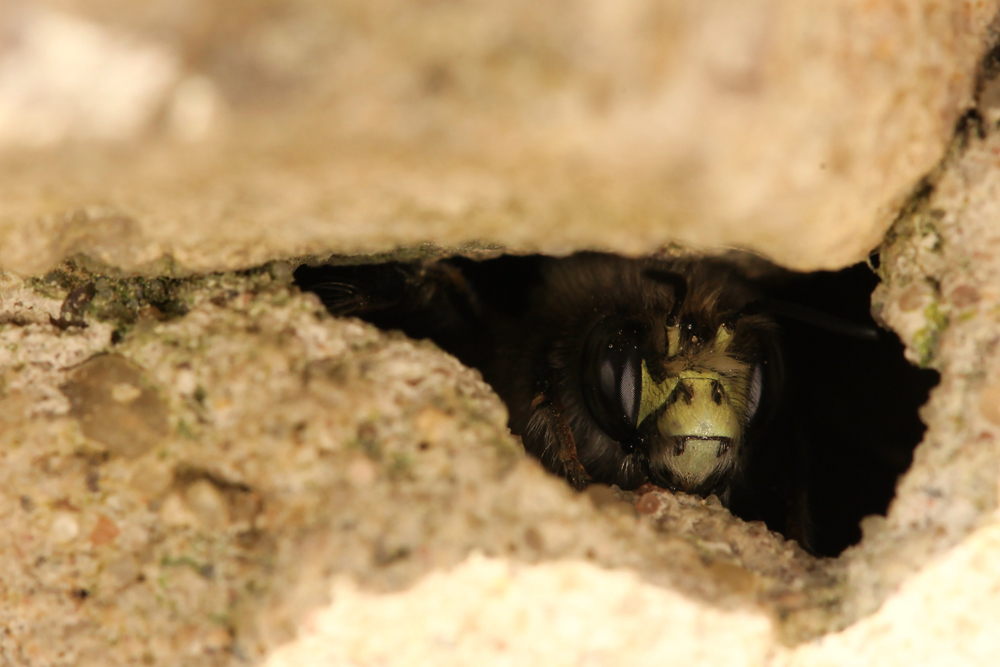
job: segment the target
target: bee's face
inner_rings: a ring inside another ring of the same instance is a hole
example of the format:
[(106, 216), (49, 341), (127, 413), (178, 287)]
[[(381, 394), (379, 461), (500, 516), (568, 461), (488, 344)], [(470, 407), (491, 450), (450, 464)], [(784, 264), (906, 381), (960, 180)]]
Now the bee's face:
[(679, 324), (654, 323), (650, 325), (605, 322), (594, 331), (589, 349), (583, 372), (595, 374), (587, 405), (602, 428), (629, 452), (644, 459), (651, 481), (660, 486), (704, 495), (724, 486), (739, 462), (744, 436), (759, 404), (762, 380), (761, 363), (756, 355), (748, 355), (744, 339), (740, 352), (733, 349), (736, 325), (720, 325), (714, 330), (687, 322)]

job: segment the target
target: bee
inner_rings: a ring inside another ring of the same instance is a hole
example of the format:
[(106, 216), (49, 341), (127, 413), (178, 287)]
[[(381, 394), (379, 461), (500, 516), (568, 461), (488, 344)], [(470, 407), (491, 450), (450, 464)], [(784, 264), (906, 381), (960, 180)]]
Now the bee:
[(741, 517), (761, 520), (808, 545), (808, 500), (796, 480), (804, 478), (796, 427), (776, 415), (788, 415), (782, 323), (789, 318), (849, 336), (872, 337), (871, 329), (771, 298), (768, 277), (781, 272), (765, 261), (746, 254), (710, 256), (679, 254), (634, 259), (589, 251), (566, 257), (507, 256), (481, 261), (458, 257), (430, 262), (307, 266), (298, 267), (295, 277), (301, 288), (315, 291), (333, 314), (358, 316), (382, 328), (401, 330), (412, 338), (430, 339), (467, 365), (478, 369), (508, 407), (510, 429), (542, 464), (580, 490), (595, 482), (632, 490), (647, 485), (704, 496), (714, 495)]

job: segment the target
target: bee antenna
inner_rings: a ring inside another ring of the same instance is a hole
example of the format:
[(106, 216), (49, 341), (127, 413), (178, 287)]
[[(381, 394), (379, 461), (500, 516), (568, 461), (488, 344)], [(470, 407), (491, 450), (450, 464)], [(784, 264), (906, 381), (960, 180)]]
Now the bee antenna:
[(668, 315), (668, 322), (675, 322), (686, 297), (687, 293), (687, 281), (684, 276), (675, 272), (654, 268), (648, 268), (643, 271), (643, 277), (652, 281), (669, 286), (673, 289), (674, 301), (670, 312)]
[(762, 313), (789, 319), (834, 333), (852, 338), (874, 342), (879, 339), (879, 333), (877, 329), (869, 325), (857, 323), (802, 305), (780, 300), (763, 297), (750, 302), (744, 306), (731, 317), (729, 321), (734, 323), (739, 319), (746, 316)]

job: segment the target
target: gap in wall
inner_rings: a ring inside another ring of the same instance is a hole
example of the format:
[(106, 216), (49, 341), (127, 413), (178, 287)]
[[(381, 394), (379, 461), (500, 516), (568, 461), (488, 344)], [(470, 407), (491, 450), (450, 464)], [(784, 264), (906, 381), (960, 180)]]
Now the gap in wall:
[[(783, 355), (784, 379), (779, 404), (759, 443), (758, 464), (747, 471), (754, 498), (735, 498), (731, 510), (745, 520), (764, 520), (771, 529), (796, 537), (816, 555), (835, 556), (861, 539), (860, 522), (866, 515), (885, 514), (894, 495), (897, 479), (907, 470), (925, 429), (917, 412), (938, 380), (937, 372), (912, 367), (904, 358), (903, 346), (894, 333), (878, 328), (870, 316), (870, 299), (879, 279), (865, 263), (834, 272), (793, 273), (776, 268), (766, 280), (769, 296), (878, 331), (878, 340), (861, 339), (793, 319), (782, 319), (779, 333)], [(484, 285), (500, 281), (530, 286), (534, 278), (532, 262), (507, 256), (485, 262), (474, 270), (490, 274)], [(419, 337), (424, 324), (401, 321), (391, 311), (389, 316), (376, 315), (368, 319), (385, 329), (402, 328)], [(325, 274), (314, 267), (300, 267), (295, 278), (302, 290), (322, 289)], [(449, 341), (438, 341), (449, 350)]]

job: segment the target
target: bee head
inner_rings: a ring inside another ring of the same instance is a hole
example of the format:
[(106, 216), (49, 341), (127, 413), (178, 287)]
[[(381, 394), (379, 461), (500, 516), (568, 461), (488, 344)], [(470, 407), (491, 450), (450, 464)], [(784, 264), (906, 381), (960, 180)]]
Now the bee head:
[(592, 346), (588, 359), (596, 377), (588, 396), (588, 406), (599, 425), (629, 453), (636, 452), (647, 462), (650, 480), (660, 486), (704, 495), (723, 492), (739, 464), (745, 435), (759, 405), (762, 385), (761, 360), (751, 350), (748, 354), (746, 338), (736, 346), (736, 325), (730, 322), (713, 327), (683, 319), (663, 324), (658, 332), (637, 323), (611, 327), (611, 335), (600, 331), (601, 344)]

